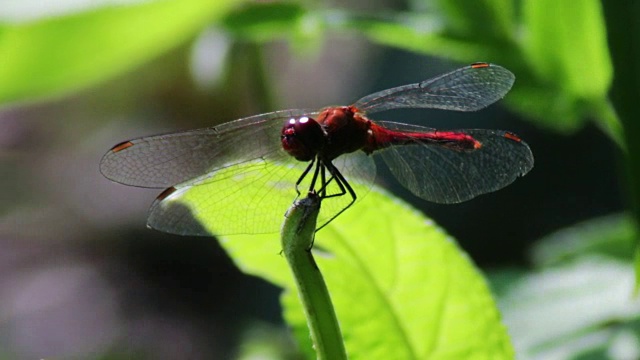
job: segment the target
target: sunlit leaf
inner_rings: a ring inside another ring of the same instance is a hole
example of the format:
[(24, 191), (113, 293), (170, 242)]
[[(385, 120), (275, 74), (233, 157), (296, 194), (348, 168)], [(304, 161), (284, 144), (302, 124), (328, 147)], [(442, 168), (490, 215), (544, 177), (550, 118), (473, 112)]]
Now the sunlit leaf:
[[(295, 189), (310, 189), (314, 176), (310, 175), (300, 178), (310, 164), (296, 160), (281, 150), (277, 152), (260, 152), (261, 158), (224, 167), (217, 171), (175, 186), (157, 202), (153, 205), (149, 215), (148, 224), (158, 230), (188, 235), (277, 233), (280, 229), (283, 216), (298, 194)], [(375, 172), (375, 162), (362, 151), (334, 159), (333, 163), (342, 175), (352, 179), (350, 185), (362, 196), (367, 194), (369, 188), (362, 183), (372, 183)], [(352, 198), (347, 195), (335, 197), (322, 206), (318, 219), (318, 224), (324, 224), (352, 202)], [(275, 132), (276, 139), (269, 137), (264, 138), (264, 143), (259, 144), (260, 136), (253, 136), (254, 149), (269, 148), (270, 144), (277, 143), (278, 132)], [(337, 181), (330, 181), (325, 189), (327, 194), (339, 194), (342, 190)], [(273, 119), (278, 127), (282, 122)]]
[(105, 7), (89, 11), (31, 22), (0, 24), (0, 103), (23, 100), (66, 93), (100, 82), (140, 64), (192, 37), (207, 24), (229, 11), (237, 1), (233, 0), (206, 1), (194, 0), (166, 0), (162, 1), (150, 1), (134, 5)]
[[(509, 340), (485, 281), (471, 262), (442, 230), (407, 206), (375, 190), (317, 234), (315, 242), (316, 260), (324, 275), (335, 306), (350, 358), (445, 358), (449, 359), (478, 358), (511, 359), (513, 355)], [(222, 243), (236, 263), (243, 271), (266, 279), (284, 288), (283, 303), (285, 307), (285, 317), (294, 330), (305, 352), (312, 354), (308, 331), (292, 280), (284, 258), (279, 255), (280, 247), (277, 234), (254, 236), (226, 236)]]
[(530, 66), (538, 76), (549, 84), (567, 91), (575, 96), (589, 99), (602, 97), (606, 95), (612, 79), (612, 68), (607, 47), (605, 27), (599, 0), (588, 0), (576, 2), (545, 0), (529, 0), (523, 2), (523, 18), (525, 29), (523, 47)]

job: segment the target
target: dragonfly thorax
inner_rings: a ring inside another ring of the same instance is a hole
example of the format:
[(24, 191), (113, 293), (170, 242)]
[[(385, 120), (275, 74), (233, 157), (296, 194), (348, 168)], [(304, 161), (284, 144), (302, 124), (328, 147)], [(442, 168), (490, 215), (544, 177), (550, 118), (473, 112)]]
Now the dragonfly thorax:
[(317, 117), (317, 122), (322, 125), (327, 135), (327, 144), (322, 153), (324, 159), (330, 161), (343, 154), (351, 153), (365, 148), (371, 140), (371, 121), (362, 115), (355, 106), (338, 106), (324, 109)]
[(305, 116), (298, 118), (292, 118), (287, 121), (282, 129), (281, 136), (282, 147), (288, 154), (301, 161), (311, 161), (316, 156), (325, 161), (330, 161), (341, 155), (363, 149), (368, 153), (368, 144), (372, 141), (371, 122), (357, 111), (354, 106), (340, 106), (326, 108), (319, 113), (316, 119)]

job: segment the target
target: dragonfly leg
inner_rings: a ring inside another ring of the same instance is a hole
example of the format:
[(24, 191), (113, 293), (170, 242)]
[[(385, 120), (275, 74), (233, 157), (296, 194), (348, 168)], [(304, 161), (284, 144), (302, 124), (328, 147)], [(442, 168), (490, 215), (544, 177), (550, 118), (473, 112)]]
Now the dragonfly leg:
[(327, 170), (323, 162), (319, 160), (318, 165), (319, 163), (320, 173), (320, 178), (321, 186), (317, 193), (317, 194), (321, 200), (322, 199), (327, 196), (326, 195), (326, 183), (327, 185), (326, 176), (326, 170)]
[[(324, 175), (323, 178), (323, 184), (324, 184), (320, 191), (321, 193), (319, 198), (323, 199), (334, 197), (344, 196), (347, 192), (346, 188), (343, 182), (337, 179), (335, 175), (331, 174), (331, 177), (330, 177), (328, 181), (324, 181)], [(337, 194), (326, 195), (326, 190), (329, 184), (330, 184), (334, 179), (341, 192), (335, 193)], [(336, 172), (338, 170), (334, 168)], [(331, 169), (330, 172), (331, 173)]]
[[(296, 192), (298, 198), (300, 195), (299, 186), (308, 174), (311, 169), (314, 166), (316, 159), (315, 157), (309, 164), (303, 172), (296, 182), (295, 187)], [(314, 184), (316, 176), (315, 174), (312, 180), (312, 186), (310, 190), (311, 190)], [(317, 174), (317, 167), (315, 171)]]
[[(347, 194), (345, 188), (342, 183), (336, 180), (337, 185), (340, 189), (340, 193), (328, 195), (326, 194), (329, 184), (336, 178), (332, 171), (338, 171), (333, 165), (327, 166), (323, 162), (319, 160), (319, 163), (322, 168), (320, 172), (321, 179), (321, 187), (315, 193), (322, 199), (340, 196)], [(327, 181), (326, 177), (326, 173), (327, 169), (331, 175)]]
[(331, 197), (342, 196), (348, 193), (351, 197), (351, 201), (342, 209), (322, 225), (316, 229), (316, 232), (323, 228), (355, 203), (357, 196), (355, 192), (348, 182), (335, 166), (329, 162), (327, 165), (327, 167), (332, 176), (329, 181), (329, 182), (334, 179), (338, 185), (341, 190), (341, 193), (320, 197), (323, 199)]
[(308, 193), (317, 193), (315, 189), (315, 185), (318, 180), (319, 175), (324, 173), (324, 166), (321, 161), (317, 161), (315, 165), (315, 169), (308, 189)]

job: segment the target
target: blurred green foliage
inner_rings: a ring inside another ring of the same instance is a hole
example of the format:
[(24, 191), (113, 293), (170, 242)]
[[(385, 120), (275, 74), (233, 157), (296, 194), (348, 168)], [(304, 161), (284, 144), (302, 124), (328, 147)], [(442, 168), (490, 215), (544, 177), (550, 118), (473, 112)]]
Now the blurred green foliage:
[(127, 71), (192, 38), (207, 25), (220, 19), (236, 1), (227, 0), (213, 1), (188, 0), (184, 1), (150, 1), (134, 5), (107, 7), (50, 18), (45, 18), (24, 22), (0, 24), (0, 78), (2, 82), (0, 89), (0, 104), (19, 101), (28, 101), (47, 96), (55, 96), (79, 90), (106, 80)]
[[(633, 257), (636, 235), (632, 220), (628, 216), (617, 214), (591, 220), (563, 229), (540, 240), (531, 250), (534, 271), (496, 271), (489, 274), (493, 288), (498, 297), (503, 316), (520, 357), (526, 359), (582, 359), (586, 358), (609, 359), (636, 358), (640, 353), (637, 343), (640, 338), (640, 305), (633, 295), (634, 284)], [(594, 357), (587, 357), (588, 354), (600, 354)]]

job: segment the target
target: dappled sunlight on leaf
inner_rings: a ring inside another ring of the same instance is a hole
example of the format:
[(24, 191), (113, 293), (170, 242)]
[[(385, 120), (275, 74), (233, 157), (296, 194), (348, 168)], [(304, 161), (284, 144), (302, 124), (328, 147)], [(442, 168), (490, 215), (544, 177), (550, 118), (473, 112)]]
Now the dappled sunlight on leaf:
[[(377, 191), (372, 191), (366, 198), (317, 233), (315, 246), (322, 251), (316, 258), (325, 278), (334, 303), (350, 358), (464, 358), (474, 354), (508, 359), (513, 356), (509, 341), (486, 283), (475, 267), (450, 238), (430, 221), (399, 201)], [(222, 243), (242, 271), (265, 278), (286, 289), (282, 300), (285, 307), (285, 317), (292, 325), (304, 352), (310, 349), (308, 331), (292, 280), (283, 257), (278, 256), (279, 242), (276, 236), (226, 236)]]

